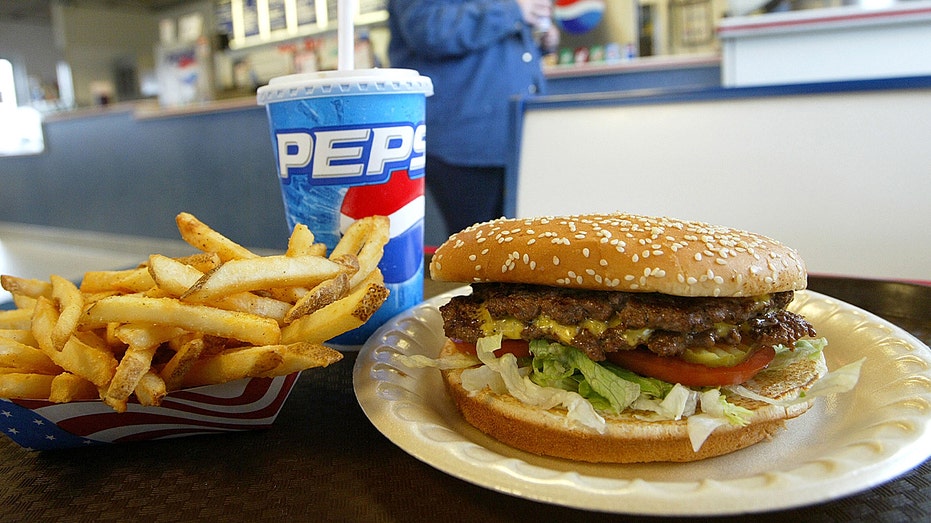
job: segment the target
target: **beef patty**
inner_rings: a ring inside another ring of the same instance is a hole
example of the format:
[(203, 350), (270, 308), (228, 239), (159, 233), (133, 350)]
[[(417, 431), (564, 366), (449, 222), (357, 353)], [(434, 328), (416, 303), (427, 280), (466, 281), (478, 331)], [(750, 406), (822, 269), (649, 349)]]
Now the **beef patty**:
[[(660, 356), (678, 356), (690, 347), (790, 344), (803, 337), (816, 335), (815, 330), (805, 319), (784, 309), (795, 297), (792, 291), (745, 298), (682, 297), (655, 293), (592, 291), (520, 284), (484, 283), (472, 285), (472, 295), (455, 297), (441, 308), (446, 335), (453, 339), (472, 342), (488, 334), (482, 330), (482, 308), (495, 320), (519, 321), (524, 325), (519, 335), (524, 340), (549, 339), (581, 348), (594, 362), (604, 360), (607, 352), (645, 347)], [(584, 321), (606, 322), (608, 326), (605, 330), (580, 328), (571, 340), (561, 339), (550, 330), (542, 328), (538, 318), (546, 318), (562, 326), (583, 326)], [(637, 333), (636, 342), (631, 346), (632, 333)]]

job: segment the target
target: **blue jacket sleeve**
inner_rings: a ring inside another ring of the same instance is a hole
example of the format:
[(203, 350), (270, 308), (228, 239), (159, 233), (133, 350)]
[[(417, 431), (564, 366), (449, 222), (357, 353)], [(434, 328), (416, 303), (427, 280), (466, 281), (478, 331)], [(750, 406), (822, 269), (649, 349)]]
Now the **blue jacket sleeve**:
[(392, 36), (403, 38), (408, 48), (427, 58), (438, 59), (462, 56), (494, 45), (501, 40), (521, 32), (524, 22), (520, 8), (514, 0), (469, 0), (457, 2), (446, 0), (393, 0), (392, 16), (396, 17), (395, 27), (400, 29), (400, 34)]

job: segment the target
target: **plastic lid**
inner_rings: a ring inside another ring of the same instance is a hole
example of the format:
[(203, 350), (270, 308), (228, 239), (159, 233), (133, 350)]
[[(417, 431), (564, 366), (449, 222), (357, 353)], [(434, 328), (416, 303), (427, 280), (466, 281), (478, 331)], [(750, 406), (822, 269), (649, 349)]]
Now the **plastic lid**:
[(432, 80), (411, 69), (386, 68), (384, 69), (371, 69), (336, 71), (325, 71), (282, 76), (271, 79), (268, 85), (260, 87), (257, 92), (257, 100), (260, 105), (285, 101), (325, 96), (400, 93), (422, 93), (426, 96), (431, 96), (433, 92)]

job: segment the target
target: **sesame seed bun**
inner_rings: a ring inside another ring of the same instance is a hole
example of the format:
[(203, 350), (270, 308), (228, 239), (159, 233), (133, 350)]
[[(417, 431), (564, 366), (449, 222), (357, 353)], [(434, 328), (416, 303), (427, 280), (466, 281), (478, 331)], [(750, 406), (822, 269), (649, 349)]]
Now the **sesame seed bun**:
[(431, 278), (441, 281), (522, 283), (584, 289), (636, 292), (655, 292), (679, 296), (741, 297), (804, 289), (807, 285), (806, 267), (796, 251), (768, 237), (744, 231), (700, 222), (616, 213), (495, 220), (474, 225), (453, 235), (435, 252), (430, 265)]
[[(606, 463), (685, 462), (700, 460), (733, 452), (769, 438), (784, 427), (784, 421), (802, 414), (811, 408), (811, 401), (784, 407), (738, 397), (728, 398), (731, 402), (752, 410), (754, 414), (749, 424), (743, 427), (721, 426), (711, 434), (698, 451), (694, 451), (689, 440), (686, 420), (643, 421), (627, 410), (619, 415), (606, 417), (607, 427), (603, 434), (584, 426), (570, 426), (564, 410), (528, 406), (509, 394), (497, 394), (486, 388), (473, 394), (463, 388), (461, 379), (462, 369), (441, 371), (449, 395), (466, 421), (481, 431), (507, 445), (530, 453), (578, 461)], [(747, 386), (756, 392), (772, 398), (794, 398), (807, 389), (820, 377), (824, 367), (813, 360), (802, 360), (777, 371), (765, 371)], [(456, 349), (453, 343), (447, 341), (440, 356), (455, 354)]]

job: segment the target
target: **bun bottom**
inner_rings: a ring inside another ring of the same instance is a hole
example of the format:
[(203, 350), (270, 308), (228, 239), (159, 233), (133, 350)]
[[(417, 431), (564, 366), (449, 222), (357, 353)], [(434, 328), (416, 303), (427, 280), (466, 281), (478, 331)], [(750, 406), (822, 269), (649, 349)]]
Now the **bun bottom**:
[[(687, 462), (727, 454), (752, 445), (771, 437), (784, 427), (784, 420), (804, 414), (811, 406), (811, 401), (787, 408), (739, 398), (732, 401), (754, 411), (750, 424), (743, 427), (719, 426), (706, 440), (698, 451), (693, 451), (688, 435), (686, 420), (644, 421), (625, 413), (606, 418), (607, 426), (603, 434), (584, 426), (570, 425), (563, 411), (526, 405), (510, 395), (493, 393), (488, 388), (472, 394), (463, 387), (461, 381), (462, 369), (441, 371), (446, 388), (457, 408), (467, 422), (484, 433), (509, 446), (535, 454), (577, 461), (604, 463)], [(786, 374), (787, 384), (778, 392), (766, 391), (769, 397), (795, 397), (819, 378), (820, 372), (813, 368), (809, 370), (794, 369)], [(451, 343), (447, 342), (443, 355), (456, 351)], [(771, 375), (769, 386), (776, 381)]]

